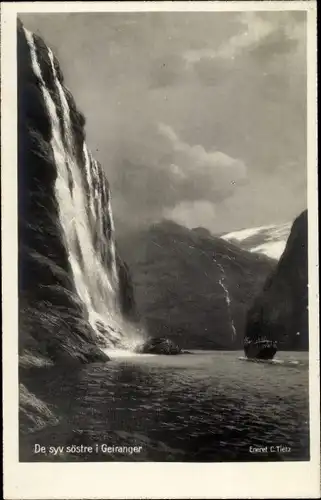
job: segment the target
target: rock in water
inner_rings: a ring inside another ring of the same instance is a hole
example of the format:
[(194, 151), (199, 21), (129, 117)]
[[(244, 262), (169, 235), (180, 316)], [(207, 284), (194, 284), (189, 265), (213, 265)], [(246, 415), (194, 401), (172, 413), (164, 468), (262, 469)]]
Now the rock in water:
[(307, 229), (307, 211), (304, 211), (295, 219), (284, 251), (275, 269), (268, 278), (261, 293), (257, 297), (248, 313), (244, 343), (245, 354), (249, 357), (264, 359), (272, 359), (276, 352), (277, 348), (283, 350), (307, 350), (309, 337), (308, 332), (308, 274)]
[[(73, 359), (81, 362), (109, 359), (98, 347), (95, 320), (102, 317), (108, 325), (108, 319), (118, 312), (121, 318), (132, 319), (135, 315), (135, 305), (129, 270), (118, 254), (114, 237), (114, 229), (108, 181), (102, 167), (92, 156), (85, 141), (84, 118), (77, 108), (71, 93), (66, 87), (58, 61), (50, 49), (41, 38), (31, 33), (18, 21), (17, 51), (18, 73), (18, 201), (19, 223), (19, 287), (20, 355), (26, 350), (37, 350), (55, 361)], [(113, 331), (106, 328), (106, 339), (108, 343), (108, 333)]]
[(153, 338), (148, 340), (141, 346), (136, 349), (136, 352), (141, 353), (157, 354), (170, 355), (174, 355), (179, 354), (182, 352), (180, 347), (168, 338), (161, 337), (157, 338)]

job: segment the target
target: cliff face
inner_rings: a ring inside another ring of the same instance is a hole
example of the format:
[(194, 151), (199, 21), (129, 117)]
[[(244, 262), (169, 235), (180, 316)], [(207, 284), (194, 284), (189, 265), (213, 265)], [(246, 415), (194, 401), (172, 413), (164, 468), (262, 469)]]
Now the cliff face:
[[(264, 256), (249, 253), (230, 243), (213, 236), (207, 231), (201, 228), (191, 230), (169, 221), (165, 221), (151, 227), (147, 230), (131, 234), (118, 242), (130, 266), (134, 283), (137, 306), (151, 336), (167, 336), (186, 349), (242, 349), (246, 312), (261, 288), (266, 278), (271, 272), (275, 265), (273, 261)], [(233, 330), (235, 326), (235, 336)]]
[(251, 340), (261, 337), (277, 341), (279, 349), (291, 350), (300, 349), (308, 349), (309, 340), (308, 331), (308, 253), (307, 244), (308, 240), (307, 211), (303, 211), (294, 222), (285, 249), (275, 269), (269, 276), (265, 283), (261, 293), (256, 298), (248, 314), (245, 334)]
[(18, 68), (18, 173), (19, 253), (19, 284), (20, 354), (37, 353), (54, 360), (75, 360), (86, 362), (95, 359), (107, 359), (98, 348), (93, 323), (90, 319), (90, 311), (101, 311), (112, 303), (117, 305), (120, 315), (130, 319), (135, 318), (135, 304), (129, 271), (115, 248), (109, 188), (103, 169), (91, 155), (85, 143), (84, 117), (77, 109), (71, 93), (65, 86), (59, 63), (42, 39), (30, 33), (18, 22), (17, 54)]

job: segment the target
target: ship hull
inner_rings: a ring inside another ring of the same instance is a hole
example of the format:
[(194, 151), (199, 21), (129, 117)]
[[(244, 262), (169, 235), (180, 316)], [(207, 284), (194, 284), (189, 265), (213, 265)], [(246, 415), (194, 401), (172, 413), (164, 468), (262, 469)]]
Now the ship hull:
[(269, 360), (273, 359), (277, 351), (277, 346), (275, 342), (268, 340), (261, 341), (259, 340), (247, 340), (244, 344), (244, 351), (245, 355), (248, 359)]

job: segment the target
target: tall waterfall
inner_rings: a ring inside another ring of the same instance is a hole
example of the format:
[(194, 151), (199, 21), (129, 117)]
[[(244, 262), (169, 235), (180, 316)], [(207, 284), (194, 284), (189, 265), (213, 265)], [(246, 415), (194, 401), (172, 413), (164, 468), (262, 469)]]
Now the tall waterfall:
[(217, 260), (214, 254), (213, 256), (213, 260), (219, 269), (221, 273), (221, 277), (218, 282), (222, 288), (223, 290), (227, 306), (229, 319), (230, 320), (232, 336), (233, 341), (236, 337), (236, 330), (234, 322), (231, 311), (231, 301), (229, 291), (224, 282), (226, 277), (224, 268)]
[(52, 51), (48, 47), (46, 56), (49, 62), (49, 70), (51, 82), (51, 89), (46, 82), (49, 77), (47, 68), (45, 77), (42, 71), (34, 35), (24, 28), (24, 32), (30, 52), (32, 70), (38, 81), (47, 111), (51, 127), (51, 144), (57, 175), (55, 186), (55, 193), (64, 244), (67, 251), (76, 292), (85, 306), (90, 324), (98, 336), (103, 339), (107, 347), (129, 347), (135, 337), (135, 333), (129, 334), (130, 326), (125, 324), (120, 311), (119, 302), (119, 279), (114, 238), (114, 225), (112, 215), (110, 194), (107, 180), (101, 167), (93, 158), (84, 140), (82, 146), (82, 159), (77, 151), (76, 139), (71, 118), (70, 97), (59, 76)]

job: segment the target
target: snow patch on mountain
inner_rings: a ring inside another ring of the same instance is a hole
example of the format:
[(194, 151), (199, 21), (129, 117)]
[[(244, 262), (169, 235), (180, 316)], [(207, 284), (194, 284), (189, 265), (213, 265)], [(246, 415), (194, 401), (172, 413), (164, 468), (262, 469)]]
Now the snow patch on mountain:
[(258, 253), (263, 254), (271, 258), (278, 260), (281, 256), (283, 252), (292, 226), (292, 221), (278, 225), (270, 225), (244, 229), (228, 233), (221, 236), (222, 239), (237, 244), (242, 248), (254, 253)]

